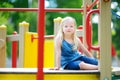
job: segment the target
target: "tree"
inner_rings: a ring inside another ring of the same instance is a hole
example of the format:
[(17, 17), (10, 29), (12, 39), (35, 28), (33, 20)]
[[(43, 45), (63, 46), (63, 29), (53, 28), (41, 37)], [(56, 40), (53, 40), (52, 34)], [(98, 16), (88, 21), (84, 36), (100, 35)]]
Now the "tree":
[[(78, 26), (82, 24), (82, 14), (79, 12), (47, 12), (46, 15), (46, 34), (53, 34), (54, 27), (53, 26), (53, 19), (58, 17), (62, 17), (62, 18), (66, 16), (71, 16), (75, 18), (77, 22)], [(81, 8), (82, 4), (82, 0), (48, 0), (50, 5), (49, 6), (48, 8)]]
[[(120, 1), (120, 0), (112, 0), (112, 2), (116, 3), (113, 5), (116, 6), (116, 7), (112, 9), (112, 20), (113, 24), (112, 33), (112, 41), (115, 47), (117, 53), (120, 58), (120, 48), (119, 50), (120, 45), (119, 40), (120, 42), (120, 36), (119, 38), (120, 30), (120, 17), (117, 16), (120, 16), (120, 14), (116, 14), (119, 12), (120, 8), (120, 3), (119, 5)], [(116, 4), (117, 5), (115, 5), (115, 4)]]

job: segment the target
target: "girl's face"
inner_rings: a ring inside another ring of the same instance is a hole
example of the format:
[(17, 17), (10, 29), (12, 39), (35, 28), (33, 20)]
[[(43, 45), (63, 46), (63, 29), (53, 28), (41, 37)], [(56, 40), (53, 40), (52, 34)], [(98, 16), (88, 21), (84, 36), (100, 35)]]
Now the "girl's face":
[(64, 35), (73, 35), (75, 31), (75, 25), (73, 21), (69, 21), (65, 22), (65, 23), (63, 27), (63, 31)]

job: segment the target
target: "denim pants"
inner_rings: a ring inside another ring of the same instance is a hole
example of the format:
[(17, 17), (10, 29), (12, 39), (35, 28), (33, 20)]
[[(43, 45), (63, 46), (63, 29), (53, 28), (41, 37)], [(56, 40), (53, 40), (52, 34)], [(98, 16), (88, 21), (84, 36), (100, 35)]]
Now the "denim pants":
[(77, 59), (73, 61), (69, 62), (65, 68), (65, 69), (70, 70), (80, 70), (79, 64), (82, 62), (89, 64), (96, 65), (98, 65), (98, 60), (94, 58), (91, 58), (86, 56), (82, 56)]

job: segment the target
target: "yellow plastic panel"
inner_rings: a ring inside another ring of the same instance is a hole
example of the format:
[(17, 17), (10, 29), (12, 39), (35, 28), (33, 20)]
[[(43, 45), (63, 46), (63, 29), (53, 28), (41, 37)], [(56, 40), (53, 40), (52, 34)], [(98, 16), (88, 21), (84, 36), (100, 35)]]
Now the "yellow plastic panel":
[[(36, 68), (37, 66), (37, 56), (38, 50), (37, 45), (38, 47), (37, 42), (38, 44), (38, 39), (34, 39), (32, 42), (31, 37), (32, 34), (35, 36), (33, 37), (37, 37), (37, 33), (35, 33), (27, 32), (25, 35), (25, 46), (24, 61), (24, 67), (27, 68)], [(44, 48), (44, 68), (47, 68), (54, 67), (54, 43), (53, 39), (45, 39)]]
[(95, 74), (45, 74), (44, 76), (44, 80), (99, 80), (99, 75)]
[(48, 68), (52, 67), (53, 69), (54, 65), (54, 43), (53, 39), (48, 40), (50, 39), (46, 40), (48, 39), (45, 40), (44, 49), (44, 68)]
[[(44, 80), (99, 80), (99, 75), (95, 74), (44, 74)], [(0, 74), (0, 80), (36, 80), (36, 74)]]
[(36, 74), (0, 74), (0, 80), (36, 80)]
[[(29, 33), (29, 32), (25, 34), (25, 48), (24, 52), (25, 50), (24, 55), (24, 67), (27, 68), (35, 68), (37, 65), (37, 41), (35, 38), (33, 42), (32, 43), (31, 36), (33, 33)], [(36, 36), (38, 35), (34, 33), (34, 36)]]

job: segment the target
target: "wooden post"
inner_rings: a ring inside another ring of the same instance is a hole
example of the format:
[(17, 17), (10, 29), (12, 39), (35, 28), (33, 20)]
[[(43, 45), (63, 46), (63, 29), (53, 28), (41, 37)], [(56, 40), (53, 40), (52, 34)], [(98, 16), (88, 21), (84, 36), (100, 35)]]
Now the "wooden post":
[(99, 36), (100, 50), (100, 68), (99, 66), (100, 72), (100, 80), (111, 80), (111, 6), (110, 8), (111, 4), (111, 1), (109, 0), (108, 1), (104, 0), (100, 0), (100, 9), (99, 24)]
[(86, 18), (87, 10), (87, 6), (91, 4), (92, 2), (92, 0), (83, 0), (83, 37), (84, 35), (83, 39), (83, 43), (87, 48), (86, 37)]
[(62, 18), (60, 17), (56, 18), (54, 20), (54, 33), (55, 37), (56, 35), (60, 28), (59, 29), (60, 22), (61, 24)]
[(0, 28), (0, 68), (5, 68), (6, 66), (6, 26), (5, 25), (1, 25)]
[[(58, 31), (59, 31), (60, 27), (59, 27), (62, 20), (62, 18), (60, 17), (56, 18), (54, 20), (54, 38), (56, 36)], [(54, 66), (56, 66), (56, 55), (54, 50)]]
[(24, 64), (23, 66), (24, 62), (24, 40), (25, 32), (28, 32), (29, 30), (29, 23), (28, 23), (24, 21), (21, 23), (19, 23), (19, 36), (20, 34), (19, 41), (19, 62), (18, 67), (23, 68)]

